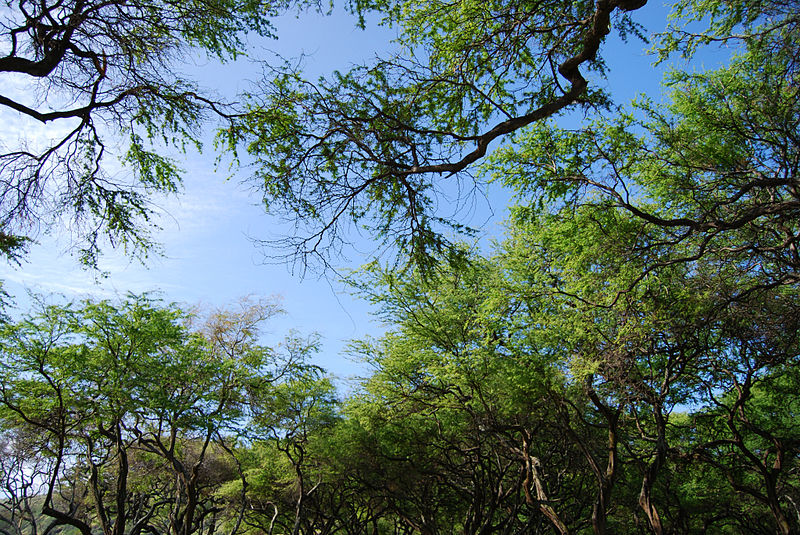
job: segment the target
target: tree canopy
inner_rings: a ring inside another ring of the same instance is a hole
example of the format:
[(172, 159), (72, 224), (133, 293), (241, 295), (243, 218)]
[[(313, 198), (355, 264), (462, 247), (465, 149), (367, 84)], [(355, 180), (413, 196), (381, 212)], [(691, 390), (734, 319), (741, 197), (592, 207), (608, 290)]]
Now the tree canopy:
[(221, 310), (209, 315), (200, 326), (191, 325), (197, 319), (174, 305), (166, 305), (145, 296), (131, 296), (119, 304), (106, 301), (44, 306), (39, 312), (3, 327), (2, 364), (4, 378), (0, 392), (0, 428), (3, 440), (2, 462), (4, 491), (3, 528), (8, 534), (49, 533), (67, 525), (83, 535), (118, 535), (154, 533), (181, 535), (239, 532), (247, 501), (227, 499), (220, 491), (225, 485), (242, 487), (245, 475), (237, 450), (257, 436), (262, 440), (285, 440), (289, 424), (268, 426), (261, 435), (251, 435), (247, 429), (289, 411), (271, 401), (289, 396), (312, 398), (294, 386), (315, 369), (306, 361), (314, 347), (294, 335), (284, 349), (266, 347), (259, 342), (259, 325), (280, 310), (272, 303), (243, 301), (239, 309)]
[(300, 222), (298, 233), (278, 243), (301, 257), (325, 261), (332, 249), (336, 252), (348, 236), (342, 232), (352, 221), (408, 254), (420, 266), (439, 250), (457, 251), (448, 245), (447, 229), (469, 230), (456, 220), (439, 215), (437, 198), (444, 182), (460, 181), (475, 174), (475, 163), (483, 159), (493, 141), (571, 108), (604, 106), (609, 96), (586, 80), (587, 73), (605, 74), (605, 64), (598, 50), (611, 30), (625, 36), (640, 31), (629, 13), (645, 4), (641, 1), (566, 2), (424, 2), (404, 1), (356, 3), (361, 12), (378, 12), (385, 24), (396, 28), (402, 53), (312, 83), (296, 71), (285, 71), (252, 95), (249, 112), (221, 135), (231, 148), (244, 148), (255, 161), (254, 179), (262, 185), (269, 208), (286, 212)]
[(71, 227), (83, 262), (93, 265), (104, 243), (124, 248), (130, 255), (145, 255), (154, 244), (151, 234), (152, 194), (177, 192), (181, 184), (181, 164), (164, 155), (163, 144), (200, 146), (202, 124), (208, 116), (226, 118), (235, 111), (215, 93), (202, 88), (184, 73), (183, 61), (200, 53), (225, 62), (246, 52), (245, 35), (272, 36), (271, 18), (289, 5), (285, 2), (218, 0), (179, 2), (141, 0), (99, 1), (89, 0), (4, 2), (0, 16), (0, 75), (3, 79), (0, 108), (14, 112), (24, 130), (19, 140), (4, 139), (0, 152), (0, 245), (7, 254), (19, 250), (36, 231), (63, 221)]
[[(642, 37), (635, 17), (644, 2), (590, 1), (499, 2), (394, 0), (352, 3), (355, 14), (377, 13), (398, 31), (399, 54), (312, 82), (296, 69), (277, 67), (219, 134), (222, 145), (248, 162), (270, 208), (295, 219), (297, 234), (285, 237), (290, 253), (331, 263), (355, 224), (394, 247), (400, 262), (374, 258), (348, 279), (357, 293), (375, 304), (388, 329), (383, 337), (353, 341), (349, 352), (372, 367), (372, 373), (338, 394), (324, 371), (310, 361), (320, 341), (291, 334), (275, 347), (262, 343), (257, 325), (278, 311), (274, 303), (248, 303), (201, 318), (144, 296), (43, 307), (18, 319), (4, 318), (0, 332), (0, 530), (9, 535), (49, 534), (67, 526), (83, 535), (343, 534), (708, 534), (781, 534), (800, 532), (800, 311), (798, 237), (800, 230), (798, 55), (800, 11), (795, 3), (745, 0), (678, 0), (668, 29), (653, 41), (654, 60), (683, 56), (689, 67), (667, 72), (663, 102), (645, 95), (628, 105), (618, 103), (596, 83), (607, 73), (601, 48), (610, 34)], [(502, 236), (485, 248), (460, 241), (461, 220), (441, 215), (439, 199), (451, 182), (500, 180), (515, 196)], [(700, 69), (704, 50), (722, 45), (730, 52), (719, 65)], [(182, 38), (225, 54), (233, 49), (190, 33)]]

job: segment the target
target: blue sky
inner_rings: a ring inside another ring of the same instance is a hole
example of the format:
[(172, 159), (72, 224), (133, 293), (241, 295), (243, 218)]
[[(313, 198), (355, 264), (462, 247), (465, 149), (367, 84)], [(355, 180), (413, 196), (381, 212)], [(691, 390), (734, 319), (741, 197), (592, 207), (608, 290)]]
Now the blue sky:
[[(108, 250), (100, 265), (110, 276), (99, 281), (96, 273), (79, 268), (75, 259), (65, 252), (69, 242), (67, 236), (42, 236), (21, 268), (0, 265), (0, 276), (6, 288), (24, 309), (26, 288), (41, 293), (59, 293), (69, 298), (122, 296), (127, 292), (160, 291), (166, 300), (218, 307), (249, 294), (281, 296), (287, 314), (266, 326), (272, 339), (293, 328), (305, 333), (316, 331), (322, 335), (323, 350), (316, 362), (341, 378), (367, 371), (340, 353), (349, 339), (382, 333), (382, 326), (370, 316), (370, 306), (349, 294), (333, 277), (318, 277), (311, 273), (302, 278), (287, 265), (264, 264), (264, 256), (250, 239), (274, 237), (278, 222), (265, 214), (257, 196), (244, 182), (247, 173), (215, 168), (212, 149), (205, 155), (191, 153), (180, 157), (185, 173), (185, 189), (178, 197), (153, 200), (164, 212), (160, 225), (164, 229), (154, 236), (163, 246), (164, 257), (152, 257), (144, 267), (121, 253)], [(355, 19), (339, 11), (331, 17), (316, 15), (287, 15), (276, 21), (279, 40), (255, 43), (256, 49), (269, 49), (288, 57), (306, 53), (305, 70), (315, 77), (335, 69), (346, 70), (350, 64), (368, 59), (387, 50), (393, 33), (370, 24), (367, 32), (356, 28)], [(637, 93), (657, 88), (661, 75), (650, 66), (652, 59), (644, 55), (644, 44), (632, 39), (625, 47), (613, 42), (606, 45), (608, 62), (611, 68), (609, 87), (622, 103)], [(186, 67), (205, 85), (225, 94), (246, 88), (249, 80), (257, 80), (260, 74), (247, 59), (224, 66), (204, 59)], [(483, 224), (487, 232), (497, 236), (508, 195), (501, 191), (492, 191), (488, 198), (494, 209), (493, 216), (480, 200), (469, 224)], [(635, 20), (649, 21), (648, 30), (663, 30), (666, 10), (656, 3), (643, 8)], [(359, 247), (339, 266), (347, 270), (369, 260), (357, 251), (370, 253), (375, 247), (365, 237), (352, 236)], [(16, 133), (8, 126), (15, 118), (3, 116), (0, 135), (7, 139)]]

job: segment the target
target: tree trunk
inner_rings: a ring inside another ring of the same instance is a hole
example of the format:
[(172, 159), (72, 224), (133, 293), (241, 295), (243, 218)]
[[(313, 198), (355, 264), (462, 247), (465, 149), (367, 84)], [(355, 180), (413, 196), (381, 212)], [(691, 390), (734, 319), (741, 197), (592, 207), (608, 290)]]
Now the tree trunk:
[(651, 461), (646, 467), (638, 500), (639, 504), (646, 516), (650, 525), (652, 532), (657, 535), (664, 535), (664, 530), (663, 525), (659, 514), (655, 505), (652, 500), (652, 489), (656, 479), (666, 459), (667, 450), (666, 433), (666, 420), (662, 412), (660, 404), (654, 404), (653, 409), (656, 426), (656, 445), (654, 456)]
[[(526, 478), (523, 483), (523, 488), (525, 495), (527, 504), (538, 506), (539, 510), (545, 515), (555, 528), (562, 535), (569, 535), (569, 530), (549, 503), (548, 498), (539, 474), (539, 469), (540, 463), (539, 459), (530, 455), (530, 439), (527, 433), (523, 431), (523, 452), (525, 463)], [(536, 498), (532, 497), (530, 490), (532, 483), (536, 492)]]

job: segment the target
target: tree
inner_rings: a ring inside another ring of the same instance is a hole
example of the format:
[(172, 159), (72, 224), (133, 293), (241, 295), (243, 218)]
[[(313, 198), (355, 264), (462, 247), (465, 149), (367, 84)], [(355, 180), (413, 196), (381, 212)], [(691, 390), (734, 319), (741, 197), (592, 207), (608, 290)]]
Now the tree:
[[(254, 416), (249, 438), (257, 439), (259, 443), (268, 442), (265, 451), (274, 454), (276, 450), (289, 466), (283, 476), (288, 478), (292, 516), (291, 525), (285, 528), (293, 535), (316, 531), (316, 520), (309, 517), (306, 505), (323, 482), (323, 467), (313, 454), (314, 441), (321, 440), (323, 434), (332, 427), (337, 418), (336, 412), (337, 404), (333, 385), (320, 368), (308, 362), (310, 356), (318, 350), (318, 341), (295, 336), (287, 339), (283, 349), (291, 366), (285, 380), (274, 388), (253, 393)], [(259, 498), (271, 498), (276, 515), (282, 512), (274, 505), (278, 500), (271, 496), (259, 496)], [(275, 519), (273, 515), (271, 526)]]
[(376, 11), (387, 25), (397, 28), (401, 55), (340, 73), (314, 84), (290, 69), (269, 80), (251, 99), (249, 112), (235, 119), (233, 128), (220, 132), (221, 139), (233, 150), (247, 150), (255, 165), (254, 181), (262, 188), (269, 210), (280, 211), (299, 222), (297, 233), (278, 242), (303, 259), (316, 258), (326, 262), (347, 240), (344, 230), (351, 221), (398, 248), (422, 265), (431, 254), (444, 249), (456, 254), (443, 232), (448, 229), (467, 230), (458, 221), (435, 214), (437, 200), (446, 188), (436, 177), (444, 175), (454, 182), (470, 176), (491, 142), (570, 108), (604, 106), (608, 97), (587, 82), (588, 71), (602, 76), (606, 69), (598, 51), (612, 28), (623, 35), (639, 30), (627, 13), (644, 5), (644, 0), (563, 1), (526, 3), (493, 1), (424, 2), (382, 1), (354, 3), (359, 11)]
[[(639, 30), (625, 10), (635, 11), (641, 3), (375, 2), (359, 6), (384, 13), (386, 23), (398, 26), (400, 54), (314, 84), (288, 71), (265, 88), (263, 101), (253, 100), (250, 112), (221, 136), (256, 159), (256, 180), (263, 183), (267, 201), (299, 222), (299, 233), (282, 242), (303, 258), (320, 255), (323, 262), (347, 239), (341, 234), (349, 221), (398, 246), (414, 269), (370, 278), (363, 288), (388, 310), (396, 331), (366, 351), (378, 364), (378, 374), (365, 387), (353, 439), (378, 474), (358, 474), (365, 489), (382, 505), (371, 508), (420, 533), (476, 525), (459, 466), (481, 471), (471, 455), (475, 428), (483, 429), (495, 458), (516, 460), (520, 478), (501, 481), (524, 506), (501, 509), (526, 519), (525, 530), (547, 525), (561, 533), (731, 531), (747, 513), (769, 521), (768, 529), (783, 534), (797, 529), (790, 511), (797, 480), (787, 473), (794, 432), (779, 433), (754, 415), (778, 391), (791, 407), (796, 398), (772, 378), (798, 363), (797, 7), (782, 2), (677, 2), (673, 26), (655, 44), (663, 60), (678, 52), (698, 60), (701, 47), (723, 42), (735, 51), (719, 69), (671, 71), (667, 105), (657, 106), (645, 97), (628, 109), (612, 107), (609, 96), (587, 88), (587, 69), (604, 70), (598, 51), (611, 26), (622, 33)], [(457, 217), (442, 218), (434, 211), (447, 182), (474, 177), (502, 179), (517, 195), (506, 241), (488, 262), (455, 244), (445, 232), (463, 230)], [(579, 107), (588, 115), (574, 130), (554, 122), (558, 113)], [(720, 491), (720, 500), (695, 500), (674, 469), (702, 487), (704, 497)], [(390, 474), (399, 482), (397, 494), (380, 476)], [(505, 142), (490, 155), (488, 145), (493, 140)], [(683, 23), (707, 29), (692, 34)], [(687, 433), (695, 428), (704, 438), (696, 440)]]
[[(755, 492), (761, 500), (748, 514), (764, 514), (781, 534), (792, 530), (781, 510), (792, 506), (792, 484), (782, 483), (782, 493), (772, 491), (787, 465), (783, 462), (785, 449), (792, 441), (790, 431), (773, 436), (750, 416), (758, 402), (750, 394), (751, 386), (796, 365), (800, 349), (796, 335), (798, 295), (794, 286), (763, 284), (768, 275), (729, 269), (711, 252), (692, 262), (669, 260), (686, 256), (686, 250), (672, 243), (659, 226), (652, 226), (620, 207), (597, 212), (596, 206), (565, 206), (541, 214), (535, 205), (519, 207), (512, 228), (512, 240), (505, 246), (513, 284), (503, 294), (539, 309), (530, 324), (546, 335), (547, 345), (566, 352), (564, 359), (573, 375), (586, 378), (605, 406), (615, 400), (622, 403), (617, 437), (624, 450), (619, 451), (618, 466), (629, 465), (625, 479), (631, 481), (631, 466), (640, 478), (637, 500), (654, 532), (691, 531), (692, 520), (709, 526), (737, 522), (735, 500), (709, 499), (703, 509), (682, 509), (693, 498), (675, 489), (681, 485), (670, 471), (677, 465), (684, 474), (697, 470), (708, 475), (702, 494), (712, 494), (717, 483), (733, 494)], [(730, 482), (730, 489), (693, 448), (686, 418), (709, 421), (705, 406), (726, 413), (728, 422), (719, 421), (708, 447), (741, 464), (754, 463), (750, 470), (762, 477), (752, 488)], [(758, 455), (748, 457), (741, 427), (772, 442), (760, 446)], [(791, 406), (797, 397), (780, 388), (784, 402)]]
[[(360, 346), (377, 371), (364, 385), (364, 393), (355, 399), (347, 415), (366, 428), (361, 446), (380, 468), (361, 476), (377, 494), (391, 496), (387, 507), (422, 532), (458, 530), (465, 533), (512, 532), (544, 532), (573, 533), (590, 526), (603, 533), (614, 480), (620, 407), (603, 401), (581, 375), (565, 373), (570, 353), (565, 332), (559, 345), (549, 340), (543, 319), (546, 301), (509, 284), (505, 262), (499, 258), (486, 261), (474, 257), (470, 266), (439, 271), (436, 277), (404, 279), (391, 271), (376, 270), (361, 287), (380, 303), (386, 318), (397, 330), (377, 343)], [(602, 466), (604, 453), (610, 459)], [(414, 499), (425, 488), (429, 492)]]
[[(154, 148), (161, 142), (200, 146), (200, 126), (208, 114), (225, 119), (235, 112), (217, 97), (199, 89), (193, 81), (180, 73), (182, 59), (200, 52), (220, 61), (234, 59), (245, 52), (245, 33), (272, 36), (269, 19), (289, 4), (285, 2), (206, 0), (179, 3), (156, 0), (118, 0), (107, 2), (80, 0), (36, 2), (5, 2), (0, 25), (2, 39), (0, 108), (15, 113), (28, 129), (19, 143), (4, 138), (0, 161), (0, 251), (12, 256), (39, 227), (47, 228), (63, 218), (74, 228), (82, 261), (93, 266), (104, 239), (132, 254), (145, 255), (153, 246), (148, 229), (153, 212), (149, 195), (176, 192), (180, 186), (180, 165)], [(130, 174), (122, 176), (108, 160), (117, 155)], [(127, 137), (127, 147), (120, 154), (112, 147)], [(36, 124), (48, 141), (37, 143)]]
[(798, 482), (791, 472), (796, 469), (800, 444), (800, 435), (792, 419), (799, 402), (794, 385), (797, 379), (796, 349), (797, 315), (783, 311), (781, 321), (761, 328), (762, 333), (755, 337), (751, 325), (730, 321), (732, 327), (729, 358), (711, 363), (707, 379), (702, 386), (707, 396), (706, 406), (694, 412), (686, 427), (696, 432), (684, 445), (685, 455), (706, 464), (712, 477), (720, 477), (738, 494), (740, 502), (735, 508), (742, 510), (741, 517), (762, 515), (761, 525), (775, 525), (777, 533), (790, 533), (797, 529), (796, 524)]
[[(375, 268), (359, 286), (380, 305), (394, 331), (375, 344), (361, 346), (377, 370), (345, 414), (363, 438), (354, 445), (368, 461), (365, 467), (347, 465), (368, 494), (381, 496), (388, 504), (384, 516), (405, 518), (415, 531), (503, 529), (516, 524), (515, 531), (553, 529), (560, 533), (700, 532), (743, 525), (747, 518), (761, 518), (757, 532), (789, 533), (797, 528), (786, 511), (793, 511), (797, 484), (795, 427), (772, 420), (792, 413), (798, 398), (790, 386), (799, 353), (797, 288), (787, 285), (761, 285), (732, 301), (730, 290), (759, 282), (752, 273), (723, 269), (712, 254), (691, 262), (662, 262), (672, 254), (686, 253), (664, 239), (664, 231), (619, 208), (598, 212), (594, 206), (552, 208), (543, 212), (523, 204), (509, 223), (508, 238), (491, 259), (472, 258), (465, 266), (439, 268), (426, 276)], [(508, 460), (507, 472), (497, 480), (483, 459)], [(482, 511), (486, 524), (476, 522), (470, 511)], [(494, 508), (486, 496), (503, 497)]]
[(494, 173), (516, 189), (541, 200), (593, 207), (599, 211), (621, 208), (647, 225), (662, 228), (659, 245), (650, 245), (662, 257), (645, 268), (651, 270), (676, 262), (693, 262), (706, 255), (740, 284), (729, 289), (731, 299), (760, 287), (798, 283), (798, 178), (797, 47), (800, 20), (795, 9), (787, 9), (783, 3), (716, 2), (678, 2), (677, 15), (691, 19), (710, 18), (710, 30), (699, 35), (676, 29), (661, 37), (660, 52), (664, 57), (677, 48), (691, 57), (702, 43), (724, 42), (736, 48), (730, 63), (718, 69), (692, 73), (674, 70), (667, 76), (668, 102), (663, 106), (645, 98), (614, 116), (601, 117), (576, 131), (542, 123), (517, 137), (513, 146), (501, 149), (493, 160)]
[[(605, 75), (601, 46), (612, 29), (624, 36), (643, 30), (631, 20), (644, 2), (576, 2), (552, 3), (420, 2), (396, 0), (357, 4), (362, 10), (375, 10), (398, 31), (398, 55), (313, 83), (289, 71), (264, 84), (263, 95), (253, 97), (249, 113), (237, 118), (235, 127), (220, 134), (232, 149), (246, 150), (255, 160), (254, 182), (263, 187), (267, 206), (298, 222), (297, 233), (276, 242), (303, 259), (320, 258), (324, 263), (347, 242), (346, 228), (352, 223), (396, 247), (401, 257), (427, 267), (439, 251), (457, 255), (451, 232), (469, 231), (458, 218), (464, 190), (472, 190), (474, 181), (493, 176), (527, 196), (573, 204), (622, 207), (651, 225), (663, 226), (671, 243), (691, 241), (686, 260), (713, 251), (729, 251), (742, 271), (754, 266), (771, 271), (774, 283), (796, 283), (797, 251), (796, 49), (798, 26), (796, 10), (781, 2), (677, 1), (672, 24), (654, 47), (661, 60), (680, 52), (691, 60), (711, 45), (723, 43), (735, 50), (729, 64), (718, 70), (673, 70), (666, 81), (673, 102), (663, 109), (643, 98), (631, 113), (611, 105), (611, 98), (587, 81)], [(582, 108), (586, 118), (574, 132), (553, 125), (558, 116)], [(683, 24), (705, 25), (708, 29), (692, 34)], [(493, 140), (502, 145), (493, 152), (488, 149)]]
[[(201, 330), (190, 330), (189, 316), (175, 305), (163, 305), (145, 297), (130, 297), (118, 306), (106, 301), (48, 307), (2, 329), (2, 363), (4, 375), (0, 390), (0, 429), (7, 442), (23, 435), (29, 442), (22, 472), (42, 487), (41, 517), (52, 519), (42, 532), (68, 525), (83, 534), (126, 535), (157, 532), (175, 535), (212, 535), (219, 528), (233, 535), (241, 525), (243, 500), (233, 501), (240, 509), (227, 508), (218, 492), (222, 485), (244, 478), (234, 450), (251, 414), (250, 397), (278, 382), (284, 371), (272, 352), (257, 342), (257, 324), (278, 311), (274, 303), (244, 303), (240, 312), (215, 312)], [(19, 504), (14, 513), (28, 514), (30, 494), (21, 479), (17, 489), (7, 486), (9, 505)]]
[(36, 449), (38, 438), (27, 432), (4, 432), (0, 448), (0, 476), (2, 483), (0, 487), (0, 494), (3, 500), (0, 506), (0, 530), (4, 535), (45, 534), (52, 531), (57, 523), (44, 521), (41, 516), (41, 498), (44, 492), (44, 484), (52, 468), (52, 460), (37, 454)]

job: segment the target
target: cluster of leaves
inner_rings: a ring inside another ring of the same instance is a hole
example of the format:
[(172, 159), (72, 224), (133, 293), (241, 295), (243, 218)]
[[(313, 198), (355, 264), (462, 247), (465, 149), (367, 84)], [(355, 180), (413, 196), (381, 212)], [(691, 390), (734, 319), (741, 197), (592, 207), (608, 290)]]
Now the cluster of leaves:
[[(609, 114), (606, 96), (590, 90), (581, 69), (604, 73), (599, 46), (612, 27), (623, 34), (637, 29), (628, 16), (643, 4), (635, 1), (426, 2), (398, 1), (354, 2), (356, 11), (378, 10), (398, 29), (404, 55), (311, 84), (295, 72), (282, 72), (221, 135), (228, 148), (248, 151), (270, 207), (286, 210), (308, 234), (287, 238), (300, 255), (323, 254), (342, 242), (341, 225), (352, 221), (398, 245), (413, 269), (371, 264), (355, 282), (379, 307), (392, 330), (381, 339), (356, 342), (352, 348), (376, 369), (341, 405), (320, 369), (305, 363), (317, 341), (290, 338), (281, 355), (257, 343), (257, 323), (275, 310), (263, 306), (214, 315), (203, 328), (191, 329), (182, 311), (141, 300), (44, 308), (40, 314), (5, 326), (2, 334), (3, 530), (20, 535), (70, 526), (84, 535), (260, 533), (468, 533), (779, 533), (800, 532), (800, 252), (800, 219), (798, 71), (800, 16), (795, 6), (768, 0), (688, 0), (678, 3), (675, 20), (707, 24), (703, 32), (673, 26), (656, 47), (664, 58), (677, 51), (690, 59), (705, 45), (728, 43), (737, 50), (726, 65), (707, 72), (671, 72), (669, 103), (660, 107), (647, 100)], [(517, 193), (505, 237), (486, 258), (450, 241), (442, 229), (459, 225), (434, 214), (441, 175), (457, 179), (475, 172), (498, 177)], [(568, 130), (545, 120), (579, 104), (597, 113), (582, 129)], [(486, 158), (489, 143), (509, 134), (510, 140)]]
[[(321, 483), (306, 501), (301, 521), (309, 532), (386, 533), (793, 533), (798, 531), (800, 437), (797, 425), (800, 343), (798, 147), (797, 8), (784, 3), (710, 0), (678, 3), (675, 24), (656, 46), (663, 58), (676, 51), (691, 59), (704, 46), (722, 42), (735, 48), (729, 63), (713, 71), (668, 74), (669, 103), (659, 107), (645, 98), (628, 110), (603, 111), (604, 100), (568, 76), (583, 65), (601, 68), (591, 48), (606, 34), (592, 30), (603, 14), (638, 6), (617, 4), (508, 4), (386, 2), (361, 6), (382, 10), (412, 53), (312, 85), (294, 73), (281, 78), (264, 107), (257, 107), (228, 141), (248, 143), (268, 198), (318, 230), (295, 243), (301, 253), (313, 253), (348, 217), (397, 242), (417, 270), (369, 269), (359, 287), (379, 305), (394, 330), (381, 340), (356, 344), (355, 351), (374, 364), (375, 372), (347, 402), (333, 436), (318, 440)], [(501, 179), (518, 194), (505, 239), (486, 260), (446, 241), (423, 215), (432, 208), (439, 176), (457, 177), (483, 158), (483, 172)], [(542, 121), (570, 104), (594, 104), (596, 119), (575, 131)], [(485, 160), (487, 142), (512, 132), (512, 138)], [(698, 34), (676, 24), (687, 21), (708, 25)]]
[[(636, 240), (638, 229), (622, 211), (604, 219), (587, 210), (562, 221), (541, 220), (519, 225), (495, 258), (474, 261), (470, 270), (446, 270), (437, 277), (400, 281), (395, 274), (377, 269), (367, 285), (398, 329), (380, 342), (358, 346), (377, 369), (346, 409), (365, 461), (342, 470), (369, 499), (364, 509), (421, 533), (483, 532), (542, 533), (794, 533), (798, 528), (796, 517), (800, 486), (797, 476), (800, 442), (797, 423), (800, 308), (796, 289), (763, 290), (732, 302), (722, 296), (730, 276), (712, 276), (704, 266), (678, 263), (649, 276), (628, 291), (631, 274), (642, 272), (641, 261), (623, 251), (621, 239)], [(589, 301), (602, 299), (608, 304), (600, 308)]]
[[(288, 7), (289, 2), (265, 2), (258, 0), (195, 0), (188, 2), (152, 0), (97, 1), (93, 0), (44, 1), (4, 1), (0, 14), (0, 75), (3, 79), (0, 109), (13, 113), (25, 126), (19, 141), (4, 138), (0, 153), (0, 229), (4, 236), (20, 238), (62, 221), (72, 226), (83, 263), (95, 266), (100, 249), (106, 241), (132, 255), (146, 255), (154, 244), (149, 234), (153, 211), (150, 196), (175, 192), (182, 183), (179, 164), (154, 148), (165, 143), (181, 148), (188, 144), (200, 147), (200, 125), (208, 115), (224, 118), (235, 112), (181, 73), (184, 59), (201, 53), (223, 62), (246, 52), (245, 33), (272, 36), (270, 18)], [(0, 251), (8, 254), (19, 250), (17, 242), (0, 242)], [(108, 157), (120, 156), (125, 172)], [(313, 0), (298, 6), (316, 6)]]
[(254, 168), (253, 180), (262, 189), (269, 209), (286, 215), (298, 222), (297, 233), (277, 243), (305, 261), (316, 258), (327, 264), (346, 242), (348, 225), (356, 224), (389, 246), (396, 246), (413, 265), (431, 267), (432, 255), (458, 252), (445, 234), (451, 230), (470, 232), (457, 218), (458, 214), (441, 215), (446, 200), (462, 181), (474, 179), (470, 165), (484, 157), (491, 141), (574, 106), (603, 106), (608, 99), (601, 91), (587, 89), (586, 71), (602, 76), (606, 68), (597, 50), (612, 28), (623, 34), (639, 31), (627, 13), (642, 6), (643, 1), (463, 2), (356, 2), (354, 7), (362, 13), (374, 10), (385, 17), (383, 23), (397, 28), (400, 54), (312, 83), (290, 69), (267, 81), (249, 100), (249, 112), (234, 119), (234, 126), (219, 133), (221, 143), (234, 151), (247, 151)]
[[(0, 397), (0, 469), (2, 473), (2, 530), (9, 535), (58, 532), (65, 527), (83, 535), (192, 534), (237, 533), (242, 525), (246, 470), (240, 462), (243, 445), (274, 440), (283, 445), (301, 442), (290, 422), (307, 420), (306, 414), (296, 414), (294, 401), (330, 398), (330, 385), (307, 360), (315, 345), (295, 337), (275, 350), (258, 343), (258, 325), (278, 311), (276, 304), (244, 302), (239, 310), (222, 310), (209, 315), (199, 327), (191, 327), (195, 318), (175, 306), (133, 296), (117, 305), (105, 301), (63, 306), (42, 306), (40, 313), (3, 325)], [(230, 490), (238, 487), (239, 496), (230, 496)]]

